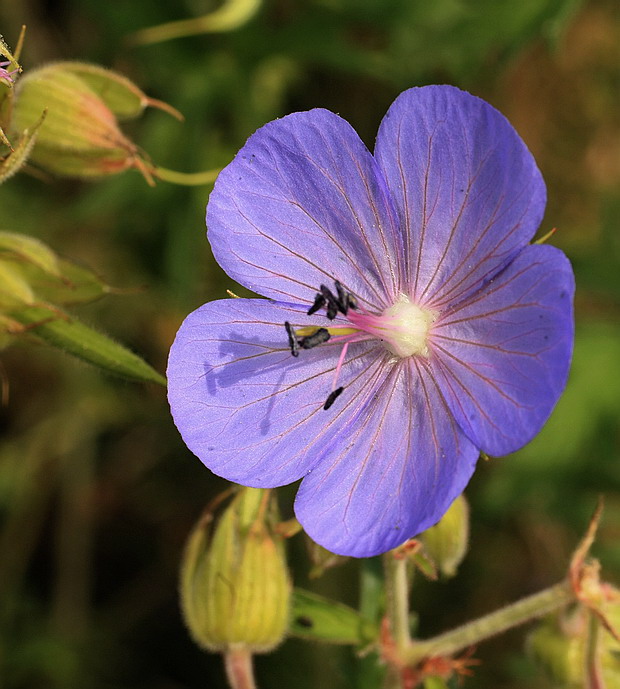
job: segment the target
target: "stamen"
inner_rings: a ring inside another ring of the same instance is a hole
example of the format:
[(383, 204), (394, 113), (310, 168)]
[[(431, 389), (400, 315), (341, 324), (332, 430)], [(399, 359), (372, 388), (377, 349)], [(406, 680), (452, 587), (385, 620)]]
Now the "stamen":
[(318, 311), (325, 303), (325, 297), (321, 293), (317, 293), (313, 304), (307, 312), (307, 315), (311, 315)]
[(343, 391), (345, 387), (340, 387), (330, 393), (323, 407), (324, 410), (328, 410), (333, 404)]
[(338, 307), (342, 314), (346, 316), (350, 303), (350, 297), (349, 293), (344, 290), (340, 282), (336, 280), (335, 285), (337, 291), (338, 297)]
[(335, 371), (333, 383), (332, 388), (335, 389), (338, 378), (345, 358), (348, 350), (349, 342), (345, 342), (342, 349)]
[(298, 347), (299, 343), (290, 322), (285, 321), (284, 325), (288, 336), (288, 341), (292, 356), (297, 358), (299, 355)]
[(311, 349), (317, 346), (326, 342), (330, 339), (330, 334), (327, 329), (323, 328), (319, 328), (316, 332), (310, 335), (303, 337), (298, 340), (300, 346), (305, 349)]
[(320, 286), (321, 293), (325, 300), (327, 304), (327, 318), (332, 321), (336, 316), (338, 311), (340, 310), (338, 302), (329, 288), (322, 284)]
[(296, 332), (286, 323), (292, 355), (297, 356), (300, 349), (311, 349), (330, 340), (343, 346), (335, 368), (331, 391), (324, 405), (325, 410), (329, 409), (344, 390), (344, 386), (336, 387), (348, 353), (349, 344), (371, 340), (379, 340), (388, 352), (400, 358), (417, 357), (431, 357), (429, 339), (433, 322), (438, 318), (434, 311), (424, 309), (411, 301), (407, 295), (401, 293), (397, 301), (380, 313), (369, 311), (362, 304), (358, 304), (352, 294), (345, 289), (340, 281), (334, 280), (334, 291), (322, 283), (312, 305), (307, 312), (309, 316), (325, 307), (327, 318), (332, 322), (340, 312), (345, 318), (346, 323), (342, 321), (324, 328), (308, 326), (301, 327)]

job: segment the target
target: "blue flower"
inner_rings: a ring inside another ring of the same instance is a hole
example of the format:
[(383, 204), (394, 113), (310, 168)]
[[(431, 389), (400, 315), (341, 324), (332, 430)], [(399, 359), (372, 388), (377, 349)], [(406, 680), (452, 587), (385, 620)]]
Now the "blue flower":
[(216, 474), (249, 486), (274, 487), (303, 478), (295, 503), (296, 515), (308, 534), (325, 548), (344, 555), (369, 556), (387, 551), (437, 522), (469, 481), (481, 450), (493, 456), (513, 452), (529, 441), (545, 423), (565, 385), (572, 351), (574, 277), (564, 253), (550, 246), (529, 244), (542, 219), (546, 200), (545, 184), (529, 151), (506, 119), (483, 101), (448, 85), (410, 89), (397, 98), (381, 123), (373, 156), (346, 121), (324, 109), (295, 113), (266, 125), (254, 134), (218, 178), (207, 209), (208, 236), (217, 261), (233, 279), (267, 299), (228, 299), (207, 303), (184, 320), (171, 350), (168, 371), (170, 404), (175, 421), (188, 447)]

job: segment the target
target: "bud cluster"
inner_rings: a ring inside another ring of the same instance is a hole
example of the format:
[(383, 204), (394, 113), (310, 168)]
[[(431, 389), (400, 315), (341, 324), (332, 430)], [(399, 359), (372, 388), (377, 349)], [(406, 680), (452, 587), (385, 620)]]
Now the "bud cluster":
[(21, 76), (21, 67), (7, 45), (0, 37), (0, 146), (8, 150), (4, 156), (0, 153), (0, 183), (16, 172), (28, 161), (54, 174), (88, 178), (110, 175), (133, 168), (141, 172), (150, 185), (158, 172), (146, 154), (121, 131), (118, 121), (138, 117), (148, 105), (166, 111), (179, 119), (184, 119), (178, 111), (165, 103), (148, 97), (125, 76), (96, 65), (69, 61), (52, 63), (32, 70)]

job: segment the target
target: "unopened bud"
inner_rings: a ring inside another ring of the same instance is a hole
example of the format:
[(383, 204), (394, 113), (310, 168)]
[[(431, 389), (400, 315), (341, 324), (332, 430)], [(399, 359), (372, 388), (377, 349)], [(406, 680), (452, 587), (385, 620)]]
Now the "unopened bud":
[(443, 576), (450, 577), (455, 575), (458, 567), (466, 554), (469, 537), (469, 509), (466, 499), (461, 495), (454, 501), (449, 509), (437, 524), (421, 534), (418, 538), (422, 541), (426, 553), (433, 561)]
[(186, 623), (197, 645), (213, 651), (224, 651), (242, 646), (252, 653), (268, 651), (281, 642), (288, 628), (291, 587), (284, 554), (282, 539), (276, 532), (277, 513), (275, 503), (268, 490), (250, 488), (241, 488), (213, 527), (213, 515), (208, 512), (190, 534), (181, 568), (181, 603)]
[(148, 98), (128, 80), (115, 73), (96, 66), (69, 62), (58, 62), (30, 71), (21, 77), (16, 86), (11, 122), (11, 130), (18, 133), (32, 126), (45, 111), (47, 115), (38, 132), (36, 144), (30, 156), (31, 161), (56, 174), (83, 177), (92, 177), (112, 174), (135, 167), (152, 183), (151, 166), (135, 144), (122, 133), (118, 125), (117, 116), (124, 117), (139, 115), (145, 105), (154, 104), (175, 113), (176, 111)]

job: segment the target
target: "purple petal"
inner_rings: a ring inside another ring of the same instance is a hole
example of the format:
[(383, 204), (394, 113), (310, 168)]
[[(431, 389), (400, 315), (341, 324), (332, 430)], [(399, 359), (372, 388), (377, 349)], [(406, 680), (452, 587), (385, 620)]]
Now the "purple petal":
[[(351, 345), (337, 383), (346, 389), (329, 411), (322, 410), (331, 388), (341, 346), (328, 342), (312, 350), (302, 350), (297, 359), (291, 356), (283, 322), (288, 319), (294, 327), (307, 324), (308, 318), (300, 307), (269, 302), (265, 300), (230, 299), (208, 303), (188, 316), (180, 328), (170, 353), (168, 368), (168, 396), (174, 420), (187, 446), (215, 473), (232, 481), (259, 487), (283, 485), (297, 480), (311, 470), (332, 447), (343, 440), (343, 433), (355, 410), (355, 399), (381, 375), (387, 356), (379, 341)], [(316, 326), (338, 324), (316, 315), (312, 319)]]
[(437, 522), (464, 488), (473, 472), (479, 452), (456, 424), (424, 363), (412, 358), (392, 366), (388, 375), (368, 393), (355, 420), (346, 430), (346, 436), (302, 482), (295, 504), (296, 515), (306, 531), (317, 542), (332, 552), (359, 557), (373, 556), (393, 548)]
[(437, 307), (459, 302), (508, 263), (517, 252), (528, 243), (540, 224), (546, 201), (545, 185), (533, 158), (522, 141), (504, 116), (482, 100), (450, 86), (431, 86), (411, 89), (401, 94), (391, 106), (380, 127), (375, 153), (396, 204), (404, 233), (406, 270), (410, 283), (406, 290), (416, 301)]
[(565, 386), (572, 352), (573, 336), (572, 298), (574, 293), (574, 278), (570, 263), (562, 252), (552, 246), (529, 246), (483, 290), (443, 316), (432, 328), (433, 366), (440, 386), (456, 419), (470, 439), (484, 451), (493, 455), (502, 455), (514, 451), (530, 441), (545, 423)]
[(259, 294), (282, 301), (310, 303), (321, 283), (331, 284), (339, 279), (347, 289), (368, 305), (381, 305), (398, 292), (397, 279), (402, 250), (389, 195), (375, 160), (349, 124), (329, 111), (317, 109), (309, 112), (295, 113), (265, 125), (252, 136), (230, 164), (220, 174), (210, 197), (207, 213), (208, 236), (216, 259), (231, 277)]

